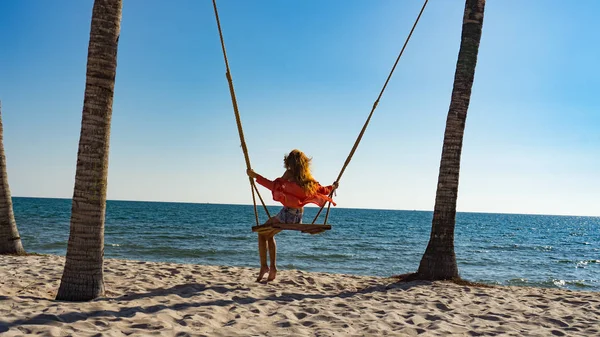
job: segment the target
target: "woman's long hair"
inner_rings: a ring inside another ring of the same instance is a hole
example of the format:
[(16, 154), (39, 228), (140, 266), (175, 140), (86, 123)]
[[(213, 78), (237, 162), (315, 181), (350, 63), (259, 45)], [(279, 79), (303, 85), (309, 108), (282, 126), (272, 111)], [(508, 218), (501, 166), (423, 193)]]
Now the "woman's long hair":
[(291, 172), (292, 176), (295, 181), (304, 191), (308, 195), (316, 195), (319, 185), (317, 181), (313, 177), (310, 171), (311, 158), (307, 157), (302, 151), (295, 149), (284, 157), (284, 167)]

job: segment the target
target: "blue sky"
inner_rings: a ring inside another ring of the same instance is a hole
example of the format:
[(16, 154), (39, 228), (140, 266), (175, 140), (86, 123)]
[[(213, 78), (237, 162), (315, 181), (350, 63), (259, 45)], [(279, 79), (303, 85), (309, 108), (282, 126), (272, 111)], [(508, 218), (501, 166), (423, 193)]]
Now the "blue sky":
[[(466, 126), (458, 204), (458, 211), (600, 215), (600, 66), (599, 20), (600, 2), (590, 0), (573, 3), (554, 0), (488, 1), (474, 88)], [(350, 150), (420, 8), (422, 1), (366, 0), (243, 1), (221, 0), (218, 4), (251, 161), (256, 171), (270, 178), (282, 174), (282, 155), (296, 147), (313, 157), (314, 175), (324, 184), (333, 182)], [(183, 0), (174, 1), (128, 0), (124, 3), (112, 124), (108, 199), (147, 200), (249, 204), (251, 197), (231, 105), (211, 1)], [(9, 0), (0, 2), (0, 94), (9, 180), (13, 196), (71, 197), (81, 119), (90, 18), (93, 0)], [(431, 0), (360, 145), (341, 181), (337, 199), (339, 207), (432, 210), (434, 201), (442, 142), (460, 38), (464, 1)]]

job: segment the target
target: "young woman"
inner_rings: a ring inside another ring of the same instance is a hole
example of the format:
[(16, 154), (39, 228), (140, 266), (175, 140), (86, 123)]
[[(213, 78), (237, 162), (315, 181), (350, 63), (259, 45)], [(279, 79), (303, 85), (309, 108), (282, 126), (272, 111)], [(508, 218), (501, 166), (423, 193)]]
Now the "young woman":
[[(271, 190), (274, 200), (282, 203), (283, 207), (278, 214), (270, 218), (265, 224), (282, 223), (302, 223), (303, 207), (307, 204), (311, 203), (322, 206), (330, 200), (335, 207), (335, 204), (329, 196), (338, 186), (337, 182), (329, 186), (321, 186), (312, 176), (310, 169), (311, 159), (302, 152), (295, 149), (283, 158), (285, 171), (283, 176), (272, 181), (265, 178), (251, 170), (246, 171), (249, 176), (256, 179), (257, 183)], [(261, 265), (257, 281), (261, 281), (265, 274), (269, 273), (267, 281), (275, 280), (277, 274), (276, 261), (276, 245), (274, 236), (282, 230), (274, 229), (271, 232), (258, 234), (258, 247)], [(267, 264), (267, 249), (270, 257), (270, 268)]]

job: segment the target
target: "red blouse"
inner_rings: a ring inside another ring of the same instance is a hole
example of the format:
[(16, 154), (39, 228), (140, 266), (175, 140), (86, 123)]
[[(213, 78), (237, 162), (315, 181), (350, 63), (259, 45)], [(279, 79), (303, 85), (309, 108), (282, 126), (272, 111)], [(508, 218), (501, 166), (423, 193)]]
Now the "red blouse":
[(329, 200), (335, 207), (336, 203), (329, 196), (334, 186), (322, 186), (319, 184), (316, 195), (307, 195), (299, 185), (295, 183), (282, 178), (278, 178), (273, 181), (271, 181), (257, 174), (256, 182), (272, 191), (273, 200), (280, 202), (287, 207), (296, 208), (300, 208), (310, 203), (316, 204), (321, 207)]

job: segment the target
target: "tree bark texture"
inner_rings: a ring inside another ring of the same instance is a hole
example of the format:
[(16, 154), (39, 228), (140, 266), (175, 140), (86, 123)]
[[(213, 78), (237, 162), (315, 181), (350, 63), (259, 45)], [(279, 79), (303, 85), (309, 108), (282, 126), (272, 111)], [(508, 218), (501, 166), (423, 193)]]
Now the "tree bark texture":
[(419, 266), (418, 275), (420, 279), (437, 280), (450, 279), (459, 277), (454, 247), (454, 237), (461, 154), (467, 111), (469, 106), (483, 24), (485, 0), (466, 0), (462, 30), (461, 43), (457, 63), (450, 106), (447, 118), (440, 165), (430, 240)]
[(57, 300), (82, 301), (94, 299), (104, 294), (103, 269), (104, 247), (104, 227), (106, 203), (110, 130), (117, 61), (117, 51), (122, 11), (122, 0), (95, 0), (92, 15), (88, 53), (86, 79), (80, 138), (79, 144), (69, 237), (65, 266), (57, 296)]
[(5, 153), (3, 139), (3, 126), (1, 116), (1, 102), (0, 105), (0, 254), (16, 254), (21, 255), (25, 253), (19, 234), (14, 216), (12, 200), (11, 194), (8, 181)]

